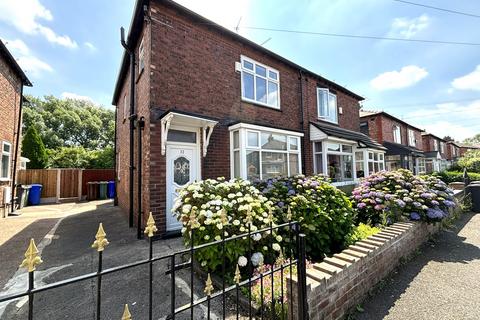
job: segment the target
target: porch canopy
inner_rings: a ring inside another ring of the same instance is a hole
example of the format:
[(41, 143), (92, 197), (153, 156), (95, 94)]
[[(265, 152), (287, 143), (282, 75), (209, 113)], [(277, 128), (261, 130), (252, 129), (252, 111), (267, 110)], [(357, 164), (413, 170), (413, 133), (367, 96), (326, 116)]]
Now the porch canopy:
[(386, 154), (387, 156), (392, 155), (403, 155), (417, 157), (425, 157), (424, 152), (417, 148), (396, 143), (388, 142), (384, 142), (383, 145), (387, 150)]
[(362, 133), (346, 129), (336, 126), (318, 122), (310, 122), (310, 138), (312, 141), (321, 140), (332, 138), (342, 139), (351, 141), (356, 142), (359, 148), (368, 148), (382, 150), (386, 150), (386, 148), (368, 136)]
[(161, 123), (161, 151), (164, 156), (166, 152), (166, 143), (168, 135), (168, 132), (171, 126), (179, 126), (186, 127), (197, 128), (201, 129), (202, 133), (202, 154), (204, 158), (206, 156), (210, 138), (214, 128), (218, 121), (216, 121), (200, 115), (193, 114), (176, 111), (167, 111), (160, 117)]

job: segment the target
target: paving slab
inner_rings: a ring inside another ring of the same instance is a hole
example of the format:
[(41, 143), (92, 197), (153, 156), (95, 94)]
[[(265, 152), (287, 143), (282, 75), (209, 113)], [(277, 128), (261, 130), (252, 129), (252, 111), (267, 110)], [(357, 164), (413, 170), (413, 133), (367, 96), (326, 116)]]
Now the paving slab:
[(449, 230), (443, 230), (430, 241), (423, 245), (417, 253), (411, 260), (399, 267), (391, 277), (383, 281), (374, 293), (362, 305), (364, 312), (358, 312), (350, 317), (350, 319), (368, 320), (385, 319), (394, 320), (413, 319), (458, 320), (456, 319), (476, 320), (480, 319), (480, 214), (469, 213), (461, 216)]

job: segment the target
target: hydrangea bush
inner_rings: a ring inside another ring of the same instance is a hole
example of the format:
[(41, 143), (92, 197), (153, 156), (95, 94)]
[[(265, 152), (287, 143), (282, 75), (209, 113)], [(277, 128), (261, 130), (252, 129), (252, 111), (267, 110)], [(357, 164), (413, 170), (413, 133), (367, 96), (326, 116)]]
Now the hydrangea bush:
[[(308, 177), (300, 175), (294, 177), (269, 179), (265, 181), (256, 182), (255, 184), (262, 194), (274, 203), (275, 215), (280, 223), (291, 221), (298, 221), (301, 226), (301, 231), (306, 234), (306, 247), (307, 255), (315, 260), (323, 259), (324, 255), (341, 251), (345, 246), (347, 237), (353, 229), (354, 212), (351, 202), (344, 193), (330, 184), (324, 176), (319, 175)], [(288, 242), (288, 237), (284, 238)]]
[(403, 220), (418, 220), (430, 222), (439, 221), (448, 216), (450, 208), (457, 206), (452, 191), (446, 184), (438, 178), (431, 176), (414, 176), (411, 171), (404, 169), (400, 169), (396, 171), (387, 172), (383, 171), (372, 175), (362, 180), (360, 184), (352, 193), (352, 199), (357, 209), (357, 218), (359, 222), (375, 225), (384, 225)]
[[(179, 194), (172, 211), (183, 225), (182, 234), (186, 245), (191, 245), (193, 236), (193, 245), (198, 245), (222, 239), (222, 234), (226, 238), (241, 234), (247, 233), (250, 225), (250, 231), (254, 232), (261, 229), (276, 225), (276, 219), (273, 214), (272, 202), (247, 181), (239, 180), (224, 181), (223, 177), (215, 180), (211, 179), (195, 182), (180, 190)], [(247, 266), (250, 260), (254, 267), (268, 261), (275, 261), (281, 250), (282, 237), (274, 231), (271, 235), (267, 232), (252, 234), (250, 241), (246, 237), (225, 243), (225, 264), (231, 273), (237, 264), (241, 267)], [(222, 245), (214, 245), (196, 251), (195, 257), (203, 269), (210, 271), (218, 270), (222, 265)], [(249, 241), (251, 246), (252, 257), (247, 257)]]

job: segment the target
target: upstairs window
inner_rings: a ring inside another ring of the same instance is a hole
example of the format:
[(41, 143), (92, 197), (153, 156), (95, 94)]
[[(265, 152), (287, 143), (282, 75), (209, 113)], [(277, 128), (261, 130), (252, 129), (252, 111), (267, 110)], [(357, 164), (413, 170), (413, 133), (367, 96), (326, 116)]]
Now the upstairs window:
[(138, 65), (138, 69), (139, 75), (143, 70), (145, 65), (144, 56), (144, 41), (143, 38), (139, 46), (138, 60), (139, 60)]
[(338, 123), (337, 98), (336, 95), (332, 93), (326, 88), (317, 88), (317, 101), (318, 117), (323, 120), (335, 123)]
[(410, 129), (408, 129), (408, 136), (409, 142), (409, 146), (416, 146), (416, 142), (415, 135), (414, 131)]
[(279, 90), (280, 85), (279, 80), (279, 72), (276, 70), (246, 57), (241, 56), (242, 90), (242, 99), (248, 101), (277, 109), (280, 109), (280, 101)]
[(445, 153), (445, 144), (446, 143), (442, 142), (440, 144), (440, 150), (442, 154)]
[(393, 128), (393, 134), (394, 142), (400, 144), (402, 143), (401, 136), (401, 129), (398, 125), (394, 125)]
[(435, 138), (434, 143), (434, 151), (438, 151), (438, 142)]
[(1, 179), (5, 180), (10, 178), (10, 165), (11, 161), (12, 145), (9, 143), (4, 141), (1, 145), (2, 147), (1, 151), (0, 168), (0, 179)]
[(123, 103), (123, 118), (126, 119), (129, 117), (129, 107), (126, 93), (124, 96)]

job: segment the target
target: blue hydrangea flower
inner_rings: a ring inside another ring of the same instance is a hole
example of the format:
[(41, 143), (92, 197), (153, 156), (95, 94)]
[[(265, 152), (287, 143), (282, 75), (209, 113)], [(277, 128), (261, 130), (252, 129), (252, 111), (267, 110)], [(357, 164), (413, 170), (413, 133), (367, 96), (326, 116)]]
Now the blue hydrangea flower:
[(421, 217), (420, 216), (417, 212), (411, 212), (410, 217), (410, 219), (416, 221), (420, 220)]

